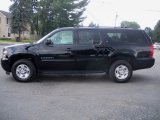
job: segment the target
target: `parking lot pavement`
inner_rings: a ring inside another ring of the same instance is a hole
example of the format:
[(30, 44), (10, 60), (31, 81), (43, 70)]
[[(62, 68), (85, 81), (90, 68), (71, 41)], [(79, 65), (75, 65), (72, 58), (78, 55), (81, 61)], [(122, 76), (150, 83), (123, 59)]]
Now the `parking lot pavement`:
[[(113, 82), (103, 74), (91, 75), (69, 75), (39, 76), (37, 80), (33, 82), (27, 83), (19, 83), (13, 80), (12, 76), (7, 76), (0, 66), (0, 120), (160, 120), (160, 51), (155, 51), (156, 64), (153, 68), (145, 70), (141, 70), (134, 72), (132, 79), (129, 83), (121, 84), (115, 83)], [(0, 46), (0, 54), (1, 56), (2, 46)]]

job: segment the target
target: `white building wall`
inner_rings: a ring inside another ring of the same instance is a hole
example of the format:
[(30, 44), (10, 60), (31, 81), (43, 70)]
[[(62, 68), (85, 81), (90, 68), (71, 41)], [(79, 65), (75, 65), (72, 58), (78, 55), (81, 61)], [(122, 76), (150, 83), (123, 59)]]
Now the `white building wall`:
[[(7, 17), (0, 12), (0, 19), (1, 17), (0, 26), (0, 38), (6, 37), (6, 38), (10, 37), (8, 35), (9, 32), (11, 33), (10, 29), (11, 30), (10, 24), (11, 20), (11, 19), (8, 18), (8, 25), (7, 22)], [(8, 30), (9, 28), (9, 31)]]
[[(7, 18), (4, 14), (0, 12), (0, 16), (1, 20), (0, 23), (1, 21), (0, 26), (0, 38), (5, 38), (3, 37), (8, 38), (9, 38), (8, 33), (10, 33), (10, 38), (14, 39), (19, 36), (16, 34), (11, 34), (11, 29), (10, 25), (11, 23), (11, 19), (8, 19), (8, 25), (7, 22)], [(28, 24), (27, 27), (29, 31), (26, 31), (21, 34), (22, 39), (30, 39), (31, 37), (29, 30), (30, 32), (30, 27)]]

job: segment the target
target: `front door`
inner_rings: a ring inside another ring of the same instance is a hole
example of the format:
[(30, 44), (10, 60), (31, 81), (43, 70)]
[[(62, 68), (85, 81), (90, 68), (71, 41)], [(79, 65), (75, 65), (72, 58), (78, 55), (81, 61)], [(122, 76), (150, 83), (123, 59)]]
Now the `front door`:
[(74, 46), (74, 30), (62, 30), (55, 33), (54, 33), (47, 38), (51, 40), (53, 44), (51, 45), (47, 45), (46, 46), (45, 41), (40, 44), (39, 49), (39, 68), (44, 71), (62, 71), (71, 70), (75, 70), (75, 63)]

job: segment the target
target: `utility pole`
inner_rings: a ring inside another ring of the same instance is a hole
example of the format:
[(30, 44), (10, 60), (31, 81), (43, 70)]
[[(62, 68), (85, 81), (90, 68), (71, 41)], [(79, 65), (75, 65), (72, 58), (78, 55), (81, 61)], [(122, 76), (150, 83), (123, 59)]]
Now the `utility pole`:
[(116, 27), (118, 16), (117, 12), (116, 11), (115, 23), (115, 27)]

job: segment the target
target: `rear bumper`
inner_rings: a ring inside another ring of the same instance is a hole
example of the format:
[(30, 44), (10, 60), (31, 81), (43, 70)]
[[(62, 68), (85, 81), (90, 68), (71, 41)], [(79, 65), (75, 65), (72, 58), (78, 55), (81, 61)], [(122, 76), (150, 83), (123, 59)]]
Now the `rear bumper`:
[(1, 65), (3, 69), (7, 72), (11, 72), (11, 70), (9, 60), (2, 60), (1, 58)]
[(153, 58), (137, 58), (134, 63), (134, 67), (133, 65), (134, 69), (133, 67), (134, 70), (143, 69), (150, 68), (154, 65), (155, 61), (155, 59)]

